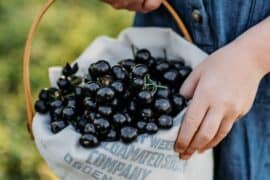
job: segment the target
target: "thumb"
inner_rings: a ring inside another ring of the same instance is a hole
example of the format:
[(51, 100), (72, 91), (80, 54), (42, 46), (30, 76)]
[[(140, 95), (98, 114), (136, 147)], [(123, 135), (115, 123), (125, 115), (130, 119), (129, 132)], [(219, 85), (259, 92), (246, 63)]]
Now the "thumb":
[(201, 75), (199, 68), (196, 68), (188, 77), (184, 82), (180, 90), (180, 94), (186, 98), (188, 99), (192, 98), (198, 83), (200, 78), (200, 73)]

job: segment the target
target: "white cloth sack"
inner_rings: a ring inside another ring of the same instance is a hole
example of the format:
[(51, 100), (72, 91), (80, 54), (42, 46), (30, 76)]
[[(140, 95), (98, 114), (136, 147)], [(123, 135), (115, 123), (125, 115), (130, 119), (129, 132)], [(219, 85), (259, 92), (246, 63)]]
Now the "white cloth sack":
[[(173, 146), (179, 130), (181, 120), (184, 112), (181, 112), (175, 119), (173, 128), (167, 131), (160, 130), (156, 135), (145, 135), (139, 136), (137, 140), (130, 145), (126, 145), (120, 142), (114, 142), (102, 143), (98, 148), (92, 149), (84, 149), (78, 143), (80, 134), (75, 131), (72, 126), (69, 126), (57, 134), (53, 134), (50, 130), (49, 123), (50, 119), (49, 115), (44, 115), (36, 114), (34, 118), (33, 129), (36, 144), (41, 154), (55, 173), (62, 179), (69, 180), (90, 180), (94, 179), (111, 180), (162, 180), (166, 179), (171, 180), (211, 180), (213, 176), (213, 158), (212, 149), (202, 154), (195, 154), (190, 160), (186, 161), (179, 160), (178, 154), (173, 151)], [(89, 65), (97, 60), (102, 59), (109, 60), (111, 64), (115, 64), (119, 60), (133, 57), (131, 47), (132, 44), (139, 48), (148, 48), (154, 57), (163, 57), (163, 50), (166, 49), (169, 59), (174, 58), (181, 57), (185, 59), (187, 64), (194, 67), (208, 56), (199, 49), (179, 36), (170, 29), (158, 28), (128, 28), (121, 33), (117, 39), (113, 39), (106, 37), (100, 37), (95, 40), (76, 61), (79, 65), (79, 74), (86, 74)], [(61, 67), (53, 67), (48, 71), (52, 86), (56, 86), (56, 81), (61, 72)]]

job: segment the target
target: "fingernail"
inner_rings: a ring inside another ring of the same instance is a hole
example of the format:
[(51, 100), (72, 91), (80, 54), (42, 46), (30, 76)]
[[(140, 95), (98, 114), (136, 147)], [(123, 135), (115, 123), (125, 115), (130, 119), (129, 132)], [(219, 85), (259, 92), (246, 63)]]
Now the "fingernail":
[(181, 154), (180, 157), (182, 160), (188, 160), (191, 156), (192, 155), (185, 154)]

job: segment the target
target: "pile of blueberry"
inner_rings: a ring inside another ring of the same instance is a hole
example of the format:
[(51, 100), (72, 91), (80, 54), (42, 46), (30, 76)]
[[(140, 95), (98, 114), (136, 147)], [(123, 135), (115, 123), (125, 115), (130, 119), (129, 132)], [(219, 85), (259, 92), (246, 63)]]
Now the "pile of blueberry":
[(100, 60), (90, 65), (88, 70), (89, 72), (84, 78), (75, 74), (79, 70), (78, 64), (71, 65), (67, 63), (62, 70), (62, 75), (57, 82), (58, 88), (54, 87), (43, 89), (39, 94), (39, 98), (35, 104), (35, 110), (39, 113), (44, 114), (49, 113), (51, 118), (50, 125), (52, 133), (57, 133), (69, 125), (72, 125), (76, 131), (82, 134), (79, 141), (80, 145), (86, 148), (97, 147), (101, 141), (116, 141), (120, 140), (125, 143), (129, 143), (136, 139), (138, 135), (143, 133), (154, 134), (160, 129), (170, 129), (173, 125), (173, 119), (186, 105), (186, 101), (178, 92), (183, 82), (192, 71), (191, 67), (185, 65), (184, 61), (180, 59), (176, 60), (169, 60), (165, 57), (161, 58), (153, 58), (148, 49), (139, 49), (134, 55), (134, 59), (127, 59), (120, 61), (117, 65), (111, 66), (106, 60)]

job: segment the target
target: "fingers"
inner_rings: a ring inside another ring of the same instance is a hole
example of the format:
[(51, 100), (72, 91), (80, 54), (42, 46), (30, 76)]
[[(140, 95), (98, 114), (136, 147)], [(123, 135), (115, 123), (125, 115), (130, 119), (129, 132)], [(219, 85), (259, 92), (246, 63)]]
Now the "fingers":
[(231, 129), (233, 125), (233, 121), (229, 118), (225, 118), (221, 123), (218, 131), (213, 139), (213, 140), (210, 141), (207, 145), (200, 149), (199, 150), (200, 154), (201, 153), (208, 149), (215, 147), (217, 145), (227, 136)]
[(156, 9), (161, 5), (162, 1), (160, 0), (102, 0), (105, 2), (110, 4), (116, 9), (126, 9), (134, 11), (137, 11), (145, 13)]
[(208, 109), (208, 104), (205, 103), (207, 102), (204, 98), (196, 97), (196, 93), (191, 103), (188, 108), (179, 132), (178, 137), (175, 144), (175, 151), (180, 153), (184, 153), (185, 152), (193, 137), (200, 125)]
[(180, 90), (180, 94), (187, 98), (188, 99), (192, 98), (192, 96), (193, 96), (198, 83), (200, 78), (200, 73), (199, 69), (197, 69), (191, 73), (185, 81), (182, 86)]
[(222, 120), (224, 115), (224, 110), (221, 108), (216, 108), (211, 107), (207, 113), (199, 129), (196, 133), (192, 140), (192, 141), (187, 149), (181, 156), (182, 159), (188, 159), (195, 151), (204, 147), (211, 142), (212, 139), (214, 138), (218, 131)]

